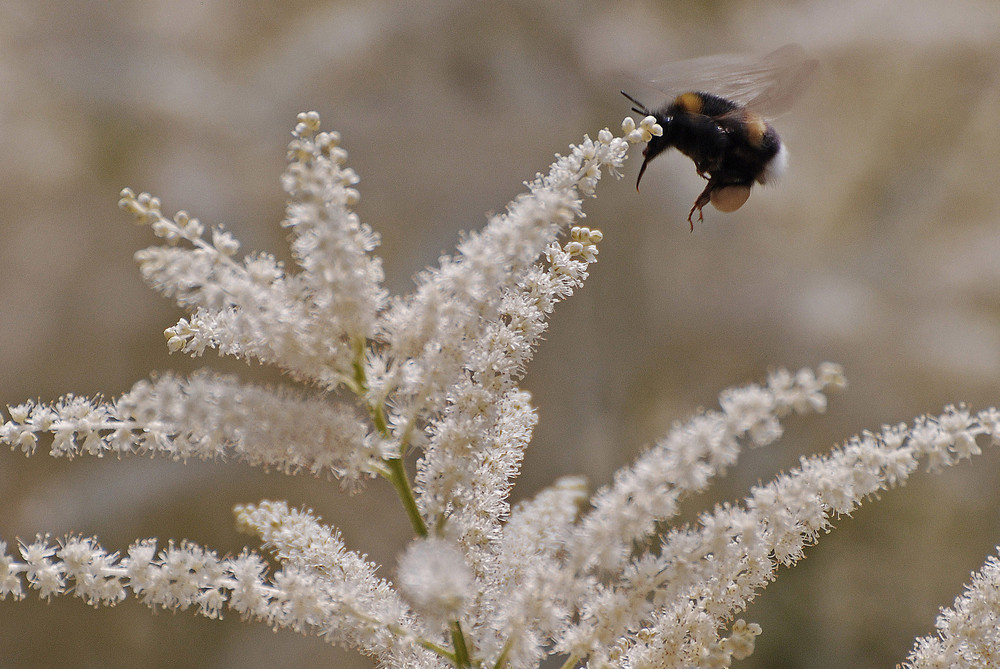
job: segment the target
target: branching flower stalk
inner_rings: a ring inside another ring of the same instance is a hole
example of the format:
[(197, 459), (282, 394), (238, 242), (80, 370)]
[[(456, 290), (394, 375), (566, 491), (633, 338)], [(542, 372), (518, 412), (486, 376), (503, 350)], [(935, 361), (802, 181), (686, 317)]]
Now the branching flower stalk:
[[(557, 654), (565, 667), (727, 667), (752, 653), (760, 627), (739, 617), (751, 599), (843, 516), (880, 491), (904, 483), (922, 459), (934, 471), (976, 455), (987, 441), (1000, 444), (1000, 411), (948, 406), (940, 415), (866, 432), (753, 490), (745, 500), (705, 512), (695, 526), (667, 528), (682, 501), (735, 463), (742, 446), (763, 447), (780, 438), (786, 418), (826, 410), (828, 391), (845, 385), (842, 370), (829, 362), (793, 373), (775, 369), (764, 382), (723, 391), (718, 407), (684, 420), (592, 497), (582, 478), (566, 477), (512, 509), (508, 499), (538, 418), (527, 393), (517, 387), (556, 305), (584, 285), (603, 234), (580, 224), (584, 198), (593, 196), (604, 171), (617, 176), (631, 146), (662, 132), (653, 118), (623, 121), (621, 138), (606, 129), (574, 146), (481, 230), (464, 236), (454, 252), (420, 274), (410, 295), (392, 296), (384, 289), (377, 234), (354, 214), (358, 181), (334, 132), (321, 132), (318, 114), (299, 115), (281, 182), (289, 197), (284, 219), (295, 267), (290, 270), (268, 253), (239, 254), (236, 237), (182, 212), (166, 217), (157, 198), (125, 189), (119, 204), (163, 241), (135, 255), (145, 280), (189, 313), (165, 331), (168, 349), (198, 357), (208, 350), (280, 367), (299, 387), (260, 387), (208, 371), (154, 375), (112, 402), (67, 395), (52, 403), (27, 402), (9, 407), (0, 441), (29, 456), (45, 446), (56, 457), (150, 454), (180, 459), (228, 457), (283, 472), (323, 474), (355, 487), (376, 475), (390, 481), (411, 523), (415, 536), (397, 563), (394, 583), (376, 575), (377, 567), (309, 511), (268, 500), (236, 506), (236, 523), (274, 555), (277, 570), (251, 549), (226, 557), (190, 542), (138, 540), (122, 554), (106, 551), (94, 537), (41, 535), (14, 548), (0, 540), (0, 598), (71, 594), (94, 606), (112, 606), (132, 594), (153, 608), (192, 610), (213, 619), (230, 610), (247, 619), (320, 637), (370, 656), (382, 667), (530, 668)], [(982, 666), (999, 661), (996, 634), (1000, 570), (992, 557), (967, 591), (938, 621), (939, 637), (918, 640), (907, 667)]]

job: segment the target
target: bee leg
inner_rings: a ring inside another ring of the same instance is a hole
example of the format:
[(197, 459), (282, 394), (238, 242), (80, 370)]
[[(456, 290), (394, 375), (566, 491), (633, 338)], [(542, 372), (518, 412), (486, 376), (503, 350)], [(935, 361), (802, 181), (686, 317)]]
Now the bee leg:
[(702, 208), (704, 205), (699, 206), (699, 202), (697, 200), (689, 212), (687, 219), (690, 225), (690, 231), (693, 232), (694, 228), (693, 216), (696, 210), (698, 212), (699, 222), (703, 222), (703, 217)]
[(706, 187), (696, 200), (689, 213), (688, 218), (692, 233), (694, 228), (693, 216), (696, 210), (698, 212), (699, 222), (704, 222), (702, 208), (711, 202), (711, 192), (715, 189), (715, 184), (710, 181)]

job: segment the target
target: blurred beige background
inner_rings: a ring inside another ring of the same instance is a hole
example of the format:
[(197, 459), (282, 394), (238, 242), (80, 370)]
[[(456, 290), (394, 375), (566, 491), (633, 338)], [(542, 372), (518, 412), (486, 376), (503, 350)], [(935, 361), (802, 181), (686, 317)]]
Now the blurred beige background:
[[(287, 255), (281, 229), (284, 149), (296, 112), (315, 108), (340, 133), (361, 178), (359, 215), (380, 232), (389, 286), (408, 291), (412, 274), (452, 248), (458, 232), (479, 227), (570, 143), (620, 121), (630, 107), (617, 92), (630, 84), (617, 73), (714, 52), (763, 51), (798, 41), (823, 61), (822, 76), (794, 109), (776, 123), (791, 151), (790, 173), (779, 187), (756, 192), (741, 211), (727, 216), (709, 208), (692, 235), (684, 217), (702, 187), (688, 160), (671, 153), (653, 163), (636, 195), (634, 159), (622, 181), (603, 183), (586, 219), (606, 235), (587, 287), (559, 308), (527, 378), (542, 418), (514, 498), (528, 497), (560, 474), (585, 473), (596, 488), (649, 443), (700, 406), (714, 407), (723, 387), (762, 379), (769, 367), (841, 362), (851, 383), (822, 418), (793, 419), (778, 446), (749, 453), (711, 495), (688, 504), (689, 517), (718, 500), (740, 499), (751, 485), (854, 434), (964, 400), (976, 409), (1000, 402), (1000, 7), (990, 0), (688, 3), (239, 2), (220, 0), (88, 2), (6, 1), (0, 13), (0, 404), (67, 393), (117, 395), (154, 369), (189, 370), (204, 365), (274, 382), (276, 373), (210, 356), (197, 361), (166, 354), (162, 333), (181, 313), (142, 285), (130, 256), (153, 240), (116, 208), (117, 193), (125, 185), (161, 196), (166, 212), (186, 209), (209, 224), (223, 224), (251, 248)], [(1000, 539), (1000, 458), (991, 451), (940, 476), (923, 474), (847, 519), (758, 599), (746, 615), (765, 629), (745, 667), (886, 667), (903, 660), (915, 635), (930, 633), (939, 606), (948, 605)], [(384, 563), (387, 578), (410, 531), (389, 486), (378, 482), (353, 497), (327, 481), (267, 474), (238, 465), (83, 459), (72, 461), (0, 453), (0, 537), (9, 543), (41, 533), (97, 535), (108, 550), (124, 550), (136, 538), (190, 539), (229, 553), (253, 540), (233, 532), (232, 504), (274, 497), (310, 507), (343, 530), (348, 544)], [(134, 600), (96, 612), (69, 596), (44, 604), (32, 593), (24, 603), (0, 602), (0, 667), (125, 667), (372, 666), (318, 640), (227, 619), (210, 622), (188, 613), (154, 615)]]

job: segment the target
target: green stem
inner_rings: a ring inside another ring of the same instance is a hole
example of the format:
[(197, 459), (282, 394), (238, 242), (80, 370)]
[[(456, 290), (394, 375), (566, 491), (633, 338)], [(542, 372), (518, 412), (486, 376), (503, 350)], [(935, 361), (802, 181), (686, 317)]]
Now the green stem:
[(428, 531), (426, 526), (417, 506), (405, 469), (403, 460), (399, 458), (385, 458), (384, 462), (388, 469), (388, 478), (396, 490), (406, 511), (415, 532), (420, 537), (428, 537)]
[[(386, 467), (378, 472), (390, 481), (397, 492), (417, 536), (424, 538), (428, 537), (428, 529), (419, 511), (405, 468), (403, 458), (404, 448), (401, 448), (398, 457), (385, 457), (382, 462)], [(454, 653), (428, 640), (418, 640), (419, 645), (451, 661), (458, 669), (471, 669), (472, 665), (467, 645), (459, 621), (451, 623)], [(367, 382), (363, 362), (365, 342), (362, 338), (354, 341), (353, 391), (362, 397), (367, 390)], [(380, 402), (374, 405), (369, 404), (369, 411), (375, 428), (380, 435), (388, 438), (389, 432), (384, 403)], [(403, 445), (408, 439), (408, 433), (403, 437)]]
[(456, 666), (460, 669), (466, 669), (472, 666), (469, 653), (461, 626), (458, 620), (451, 623), (452, 634), (452, 639), (455, 655)]
[(353, 345), (354, 353), (354, 358), (352, 364), (354, 376), (353, 375), (354, 392), (361, 397), (367, 390), (367, 382), (364, 365), (364, 355), (366, 347), (366, 339), (358, 337), (354, 339)]
[(507, 639), (507, 641), (503, 647), (499, 656), (493, 666), (493, 669), (502, 669), (507, 663), (507, 659), (513, 647), (513, 637)]
[(560, 669), (572, 669), (576, 664), (578, 660), (577, 655), (570, 655), (561, 667)]
[(456, 664), (456, 658), (454, 654), (443, 647), (430, 641), (417, 638), (416, 643), (427, 650), (432, 652), (454, 664)]
[[(386, 469), (379, 470), (379, 474), (388, 479), (396, 490), (401, 500), (416, 534), (421, 537), (428, 537), (428, 530), (419, 512), (411, 486), (405, 470), (401, 452), (397, 458), (388, 457), (383, 459)], [(364, 340), (359, 339), (355, 341), (354, 378), (355, 391), (359, 396), (363, 394), (367, 388), (367, 381), (363, 364)], [(368, 406), (375, 429), (382, 436), (388, 438), (390, 433), (383, 403), (379, 402)]]
[(371, 408), (370, 411), (375, 428), (383, 437), (388, 437), (389, 433), (388, 426), (384, 407), (381, 403), (376, 406)]
[[(344, 381), (348, 388), (357, 395), (360, 399), (365, 400), (365, 394), (369, 391), (364, 362), (367, 344), (367, 340), (362, 337), (352, 339), (353, 357), (352, 364), (353, 376), (349, 378), (345, 377)], [(383, 436), (387, 436), (388, 432), (384, 412), (384, 408), (381, 404), (373, 405), (366, 402), (368, 409), (379, 432)]]

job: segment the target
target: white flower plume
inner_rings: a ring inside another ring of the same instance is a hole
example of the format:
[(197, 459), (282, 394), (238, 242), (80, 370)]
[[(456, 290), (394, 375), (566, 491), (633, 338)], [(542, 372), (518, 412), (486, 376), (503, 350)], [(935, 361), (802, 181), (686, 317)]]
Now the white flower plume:
[(936, 669), (940, 667), (989, 667), (1000, 666), (1000, 559), (994, 554), (987, 558), (982, 570), (974, 574), (964, 593), (956, 599), (952, 607), (943, 609), (936, 622), (937, 635), (917, 638), (913, 650), (902, 665), (903, 669)]
[[(583, 478), (566, 477), (512, 508), (509, 497), (539, 417), (528, 393), (517, 387), (557, 305), (583, 287), (599, 254), (602, 232), (579, 224), (585, 198), (594, 196), (603, 173), (618, 175), (631, 145), (663, 133), (653, 117), (622, 123), (623, 138), (606, 129), (570, 148), (483, 229), (464, 236), (454, 253), (420, 274), (410, 295), (388, 296), (377, 255), (378, 235), (351, 210), (360, 196), (338, 134), (321, 131), (318, 114), (299, 115), (282, 181), (289, 200), (282, 226), (288, 230), (293, 268), (265, 252), (240, 256), (237, 238), (182, 211), (168, 218), (156, 197), (125, 189), (119, 204), (164, 242), (136, 255), (145, 280), (189, 312), (165, 332), (168, 349), (199, 357), (209, 350), (277, 366), (306, 388), (262, 387), (203, 370), (188, 377), (153, 375), (113, 401), (67, 395), (52, 403), (30, 402), (9, 406), (0, 441), (28, 456), (42, 449), (60, 457), (147, 454), (183, 459), (225, 457), (289, 474), (308, 472), (356, 485), (371, 477), (383, 477), (399, 497), (415, 536), (399, 560), (395, 584), (313, 513), (274, 500), (236, 506), (236, 526), (258, 538), (271, 560), (248, 548), (233, 558), (190, 542), (137, 541), (120, 554), (106, 551), (94, 537), (41, 535), (14, 548), (0, 540), (0, 599), (71, 595), (93, 606), (111, 606), (132, 595), (150, 606), (218, 618), (230, 613), (357, 650), (384, 667), (533, 667), (558, 654), (565, 667), (727, 667), (752, 653), (761, 626), (739, 618), (752, 598), (831, 528), (832, 521), (883, 490), (905, 483), (923, 459), (932, 472), (978, 455), (987, 440), (1000, 444), (1000, 411), (949, 406), (940, 414), (862, 434), (752, 489), (744, 500), (704, 512), (693, 526), (675, 526), (679, 503), (734, 465), (743, 446), (763, 447), (782, 437), (786, 418), (827, 410), (827, 391), (844, 386), (843, 370), (830, 362), (795, 372), (777, 369), (762, 383), (724, 390), (716, 408), (681, 421), (592, 497)], [(938, 635), (917, 641), (909, 668), (996, 662), (998, 559), (991, 558), (963, 595), (938, 620)]]
[(374, 474), (380, 461), (379, 442), (356, 409), (286, 388), (269, 388), (240, 383), (236, 378), (201, 371), (185, 379), (168, 374), (141, 381), (111, 404), (70, 395), (52, 404), (26, 403), (8, 408), (12, 419), (0, 427), (0, 440), (31, 455), (44, 432), (53, 435), (49, 451), (54, 456), (146, 454), (165, 455), (174, 459), (234, 457), (250, 464), (275, 468), (291, 473), (302, 470), (347, 478)]

